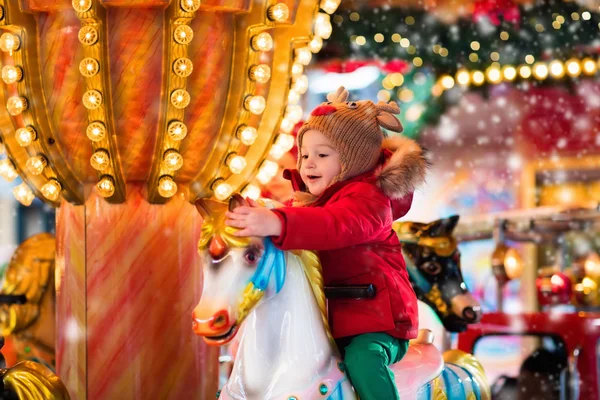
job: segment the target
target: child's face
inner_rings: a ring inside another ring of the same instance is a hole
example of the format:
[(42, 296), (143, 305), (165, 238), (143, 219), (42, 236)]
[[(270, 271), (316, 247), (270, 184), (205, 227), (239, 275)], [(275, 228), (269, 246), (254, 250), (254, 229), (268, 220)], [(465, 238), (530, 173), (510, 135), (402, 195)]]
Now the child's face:
[(302, 161), (300, 172), (303, 181), (308, 188), (311, 194), (319, 197), (332, 181), (341, 171), (341, 165), (339, 159), (339, 154), (328, 139), (319, 131), (311, 129), (304, 133), (302, 140), (302, 146), (300, 150)]

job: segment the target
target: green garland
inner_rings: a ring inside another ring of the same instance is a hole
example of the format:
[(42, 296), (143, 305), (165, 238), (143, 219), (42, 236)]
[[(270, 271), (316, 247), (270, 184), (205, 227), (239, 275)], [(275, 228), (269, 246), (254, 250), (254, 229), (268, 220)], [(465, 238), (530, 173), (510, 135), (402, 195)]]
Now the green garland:
[[(597, 55), (600, 44), (600, 14), (588, 11), (577, 3), (551, 0), (519, 7), (520, 21), (516, 24), (505, 21), (496, 26), (486, 19), (477, 23), (470, 19), (461, 19), (451, 26), (445, 24), (423, 10), (398, 8), (362, 10), (340, 9), (333, 17), (334, 32), (318, 56), (321, 61), (332, 58), (353, 59), (401, 59), (411, 62), (417, 57), (416, 63), (431, 67), (437, 76), (444, 73), (453, 74), (460, 68), (484, 70), (496, 60), (501, 65), (517, 65), (526, 63), (526, 56), (533, 56), (536, 61), (559, 59), (565, 61), (572, 57), (581, 58)], [(399, 37), (409, 40), (410, 46), (404, 47), (398, 42)], [(362, 45), (356, 44), (356, 37), (364, 37), (366, 43)], [(380, 44), (375, 39), (375, 34), (383, 34), (383, 40)], [(359, 13), (358, 22), (351, 19), (351, 13)]]

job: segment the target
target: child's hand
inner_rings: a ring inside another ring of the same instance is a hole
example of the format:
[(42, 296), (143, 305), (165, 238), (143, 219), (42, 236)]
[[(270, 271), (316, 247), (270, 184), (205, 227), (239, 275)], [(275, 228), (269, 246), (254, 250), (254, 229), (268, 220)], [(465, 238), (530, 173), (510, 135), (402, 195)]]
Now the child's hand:
[(228, 218), (226, 224), (233, 227), (241, 228), (241, 230), (234, 233), (235, 236), (256, 236), (260, 237), (273, 236), (280, 236), (282, 228), (281, 222), (278, 216), (270, 210), (259, 206), (256, 202), (249, 200), (250, 207), (243, 206), (235, 208), (232, 212), (227, 212), (226, 215)]

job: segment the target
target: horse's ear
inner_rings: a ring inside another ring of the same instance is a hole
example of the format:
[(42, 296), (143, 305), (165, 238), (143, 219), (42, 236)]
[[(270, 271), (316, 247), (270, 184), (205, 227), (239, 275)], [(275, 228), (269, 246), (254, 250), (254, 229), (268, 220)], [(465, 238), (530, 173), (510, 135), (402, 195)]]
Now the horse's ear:
[(244, 206), (248, 206), (248, 203), (240, 194), (236, 193), (231, 196), (231, 197), (229, 201), (229, 211), (233, 211), (235, 208)]
[(444, 219), (440, 219), (433, 222), (428, 225), (425, 230), (430, 237), (437, 237), (450, 236), (458, 223), (459, 217), (457, 214), (452, 216)]

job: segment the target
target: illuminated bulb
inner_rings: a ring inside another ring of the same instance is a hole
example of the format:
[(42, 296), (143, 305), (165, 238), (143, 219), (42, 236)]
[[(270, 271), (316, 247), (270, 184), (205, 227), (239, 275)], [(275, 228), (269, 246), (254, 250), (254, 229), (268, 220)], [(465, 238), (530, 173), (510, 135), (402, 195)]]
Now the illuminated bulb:
[(94, 153), (91, 158), (90, 161), (93, 168), (99, 171), (106, 169), (109, 165), (110, 161), (109, 153), (105, 150), (101, 149), (94, 152)]
[(10, 114), (14, 116), (16, 116), (20, 114), (25, 110), (27, 109), (28, 105), (28, 104), (27, 100), (23, 97), (13, 96), (15, 97), (10, 97), (7, 102), (7, 109)]
[(304, 70), (304, 66), (302, 64), (295, 62), (292, 66), (292, 76), (295, 78), (301, 76)]
[(193, 65), (191, 60), (187, 58), (184, 57), (176, 59), (173, 63), (173, 70), (175, 74), (181, 77), (187, 77), (192, 73), (193, 69)]
[(250, 184), (245, 187), (245, 188), (241, 193), (244, 198), (250, 198), (254, 200), (256, 200), (260, 197), (261, 191), (257, 186)]
[(288, 119), (294, 124), (298, 122), (302, 119), (303, 115), (303, 111), (301, 106), (297, 105), (288, 105), (286, 109), (286, 114), (285, 118)]
[(165, 167), (172, 170), (179, 170), (183, 165), (183, 158), (178, 151), (173, 149), (169, 149), (164, 153), (163, 158), (163, 162)]
[(257, 132), (256, 128), (251, 127), (247, 126), (241, 126), (238, 130), (237, 134), (242, 143), (247, 146), (251, 146), (255, 141), (257, 137)]
[(460, 71), (456, 73), (456, 81), (461, 85), (468, 85), (470, 81), (470, 75), (467, 71), (463, 70)]
[(100, 68), (99, 62), (96, 59), (89, 57), (83, 59), (80, 63), (79, 68), (80, 72), (83, 76), (90, 77), (91, 77), (97, 74)]
[(561, 78), (565, 75), (565, 70), (563, 65), (561, 61), (555, 60), (550, 63), (548, 67), (550, 75), (551, 75), (556, 78)]
[(46, 158), (42, 155), (37, 155), (37, 156), (29, 158), (26, 163), (26, 166), (29, 171), (32, 175), (40, 175), (43, 171), (47, 164), (47, 162)]
[(275, 5), (270, 7), (269, 8), (267, 14), (269, 19), (278, 22), (282, 22), (286, 21), (289, 17), (289, 10), (288, 6), (284, 3), (279, 3)]
[(59, 195), (62, 188), (60, 184), (57, 180), (53, 179), (50, 179), (47, 183), (42, 186), (40, 190), (44, 197), (51, 201), (53, 201), (57, 200)]
[(570, 76), (574, 77), (578, 76), (581, 72), (581, 67), (578, 61), (574, 59), (573, 59), (566, 61), (566, 66), (567, 72)]
[(584, 268), (586, 275), (590, 276), (596, 280), (600, 275), (600, 256), (596, 253), (591, 253), (585, 258), (584, 263)]
[(201, 1), (199, 0), (181, 0), (180, 4), (182, 9), (187, 12), (194, 12), (198, 10), (200, 6)]
[(184, 124), (180, 121), (174, 120), (169, 123), (167, 131), (168, 131), (168, 135), (174, 140), (182, 140), (187, 134), (187, 128), (185, 124)]
[(502, 78), (501, 71), (496, 67), (491, 67), (486, 70), (486, 72), (487, 78), (490, 83), (495, 84), (500, 83)]
[(318, 13), (315, 19), (314, 28), (314, 33), (324, 39), (328, 39), (332, 32), (332, 26), (330, 20), (330, 15), (323, 13)]
[(286, 152), (284, 148), (278, 144), (273, 144), (269, 152), (270, 157), (271, 157), (276, 160), (279, 160)]
[(165, 198), (169, 198), (176, 194), (177, 190), (177, 185), (174, 181), (171, 176), (164, 176), (159, 179), (158, 187), (158, 191), (161, 196)]
[(192, 41), (193, 37), (193, 31), (189, 26), (185, 25), (182, 24), (177, 27), (174, 32), (174, 40), (178, 43), (184, 45), (188, 44)]
[(300, 99), (300, 94), (295, 90), (290, 90), (288, 94), (288, 104), (295, 104), (299, 103)]
[(511, 66), (504, 66), (502, 72), (505, 80), (511, 81), (514, 80), (517, 74), (517, 72), (515, 68)]
[(536, 63), (533, 68), (533, 74), (535, 78), (541, 80), (545, 79), (548, 75), (548, 67), (543, 63)]
[(594, 75), (597, 71), (597, 66), (595, 61), (594, 63), (594, 60), (587, 58), (589, 59), (584, 59), (582, 62), (582, 69), (584, 74), (589, 75)]
[(265, 160), (262, 164), (257, 175), (257, 179), (263, 184), (268, 183), (276, 174), (278, 169), (278, 165), (274, 162), (269, 160)]
[(175, 108), (180, 109), (186, 108), (189, 105), (191, 98), (189, 94), (186, 90), (182, 89), (176, 89), (178, 90), (174, 90), (171, 94), (171, 103)]
[(9, 52), (9, 53), (16, 50), (20, 47), (20, 38), (17, 36), (10, 33), (5, 33), (0, 36), (0, 49), (4, 52)]
[(454, 85), (454, 80), (451, 76), (447, 75), (446, 75), (442, 77), (440, 81), (441, 85), (447, 90), (452, 88)]
[(275, 143), (281, 146), (284, 150), (286, 152), (290, 151), (293, 147), (295, 143), (295, 139), (292, 135), (284, 134), (278, 134), (277, 138)]
[(83, 98), (83, 103), (86, 108), (91, 110), (99, 108), (101, 105), (103, 100), (102, 95), (99, 91), (95, 90), (89, 90), (84, 93), (82, 100)]
[(19, 145), (23, 147), (29, 146), (31, 143), (37, 139), (37, 134), (33, 127), (28, 126), (26, 127), (17, 129), (15, 133), (15, 138)]
[(105, 198), (109, 197), (113, 195), (115, 191), (115, 187), (113, 178), (112, 177), (108, 175), (104, 175), (97, 184), (96, 187), (100, 196)]
[(72, 5), (74, 9), (78, 12), (84, 12), (88, 11), (91, 7), (92, 5), (92, 1), (90, 0), (72, 0)]
[(12, 84), (21, 80), (23, 75), (22, 69), (20, 67), (9, 65), (7, 65), (2, 68), (1, 76), (2, 74), (2, 80), (7, 84)]
[(283, 132), (288, 133), (289, 133), (293, 130), (295, 123), (289, 119), (287, 118), (283, 118), (281, 124), (280, 123), (280, 128)]
[(86, 129), (86, 134), (89, 139), (94, 142), (98, 142), (100, 141), (105, 137), (106, 133), (106, 128), (102, 122), (96, 121), (88, 125)]
[(297, 91), (297, 92), (301, 94), (305, 94), (308, 89), (308, 79), (306, 75), (302, 75), (296, 79), (294, 83), (293, 89)]
[(333, 14), (336, 10), (340, 4), (341, 0), (321, 0), (320, 4), (320, 8), (322, 9), (329, 14)]
[(318, 36), (314, 36), (310, 42), (309, 41), (308, 48), (309, 48), (311, 52), (316, 53), (320, 51), (323, 45), (323, 40), (322, 38)]
[(263, 32), (253, 37), (251, 43), (252, 48), (257, 51), (270, 51), (273, 47), (273, 40), (270, 34), (266, 32)]
[(474, 71), (471, 77), (473, 84), (478, 85), (480, 85), (484, 83), (485, 77), (483, 72), (479, 71)]
[(17, 201), (18, 201), (25, 206), (30, 206), (35, 197), (35, 196), (29, 187), (26, 183), (22, 183), (13, 189), (13, 194)]
[(256, 115), (260, 115), (264, 111), (266, 104), (265, 98), (261, 96), (248, 96), (244, 102), (244, 106), (247, 110)]
[(522, 78), (526, 79), (530, 77), (532, 72), (530, 67), (526, 65), (524, 65), (519, 68), (519, 74)]
[(216, 181), (213, 185), (215, 189), (214, 190), (215, 197), (219, 200), (224, 200), (228, 198), (230, 196), (233, 191), (233, 189), (231, 185), (223, 181), (223, 179), (221, 179)]
[(18, 176), (18, 174), (15, 168), (13, 162), (8, 159), (2, 159), (4, 160), (0, 160), (0, 176), (2, 176), (6, 181), (11, 182)]
[(251, 68), (249, 74), (251, 79), (260, 83), (264, 83), (268, 82), (271, 76), (271, 71), (268, 65), (262, 64), (258, 65)]
[(241, 173), (246, 167), (247, 163), (246, 159), (242, 156), (232, 153), (228, 158), (228, 165), (232, 173), (237, 174)]
[(296, 61), (304, 65), (308, 65), (310, 62), (312, 58), (312, 54), (309, 48), (307, 47), (303, 47), (295, 50)]

